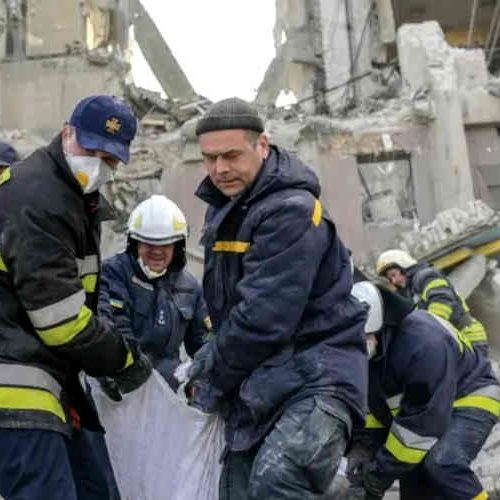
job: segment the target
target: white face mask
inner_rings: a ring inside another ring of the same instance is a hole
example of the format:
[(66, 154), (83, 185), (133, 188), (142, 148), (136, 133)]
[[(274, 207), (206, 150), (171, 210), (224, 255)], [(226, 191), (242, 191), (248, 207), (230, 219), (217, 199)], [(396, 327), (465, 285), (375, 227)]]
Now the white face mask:
[(140, 256), (137, 260), (140, 267), (148, 279), (152, 280), (161, 277), (166, 274), (168, 268), (167, 267), (163, 270), (159, 272), (154, 271), (149, 268), (143, 261), (141, 257)]
[(85, 194), (91, 193), (97, 191), (104, 184), (112, 180), (113, 178), (113, 170), (107, 165), (105, 161), (98, 157), (74, 155), (69, 153), (65, 153), (66, 160), (73, 174), (79, 183), (82, 189)]

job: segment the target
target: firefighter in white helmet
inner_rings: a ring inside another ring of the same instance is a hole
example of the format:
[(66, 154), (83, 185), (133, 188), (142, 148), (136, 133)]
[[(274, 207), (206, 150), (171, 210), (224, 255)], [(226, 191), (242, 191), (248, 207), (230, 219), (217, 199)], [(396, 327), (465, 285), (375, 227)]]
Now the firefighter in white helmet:
[(487, 336), (483, 325), (471, 315), (469, 308), (464, 299), (460, 296), (446, 277), (431, 265), (425, 262), (418, 263), (408, 252), (398, 249), (391, 249), (382, 253), (377, 262), (376, 268), (378, 275), (384, 277), (404, 295), (411, 298), (419, 309), (424, 309), (450, 322), (477, 348), (487, 355)]
[[(131, 213), (128, 224), (128, 239), (126, 251), (106, 260), (103, 264), (99, 301), (99, 313), (126, 336), (137, 339), (141, 348), (150, 358), (154, 367), (166, 380), (175, 391), (179, 384), (172, 374), (180, 363), (179, 350), (183, 342), (189, 356), (193, 356), (203, 343), (204, 336), (211, 328), (200, 284), (185, 268), (186, 256), (187, 223), (184, 215), (176, 204), (163, 195), (153, 195), (138, 205)], [(113, 395), (110, 389), (107, 394)]]

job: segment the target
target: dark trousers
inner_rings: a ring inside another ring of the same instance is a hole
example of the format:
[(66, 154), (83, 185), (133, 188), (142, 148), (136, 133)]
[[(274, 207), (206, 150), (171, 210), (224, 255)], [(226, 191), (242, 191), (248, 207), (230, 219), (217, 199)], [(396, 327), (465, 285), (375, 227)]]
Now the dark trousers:
[(10, 500), (118, 500), (119, 496), (111, 469), (105, 469), (111, 465), (103, 466), (106, 460), (101, 445), (105, 445), (103, 436), (86, 431), (76, 434), (74, 439), (69, 440), (59, 433), (40, 430), (8, 429), (0, 429), (0, 495)]
[(225, 460), (220, 483), (220, 500), (317, 500), (325, 493), (334, 476), (346, 447), (350, 417), (344, 405), (335, 399), (315, 396), (304, 399), (288, 407), (260, 446), (245, 452), (230, 452)]
[[(429, 499), (440, 499), (467, 500), (474, 498), (482, 492), (483, 488), (479, 480), (471, 468), (471, 462), (475, 459), (498, 420), (495, 416), (488, 412), (473, 408), (458, 408), (453, 411), (451, 423), (445, 433), (438, 442), (431, 450), (426, 457), (419, 472), (423, 476), (426, 483), (432, 487), (435, 496), (428, 496)], [(405, 500), (415, 498), (408, 496)]]

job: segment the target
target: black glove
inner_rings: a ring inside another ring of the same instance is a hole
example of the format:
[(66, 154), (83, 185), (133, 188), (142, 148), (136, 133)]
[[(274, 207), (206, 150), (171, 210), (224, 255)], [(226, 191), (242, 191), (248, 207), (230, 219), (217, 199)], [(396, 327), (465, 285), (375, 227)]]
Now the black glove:
[(140, 349), (136, 341), (127, 339), (127, 343), (132, 354), (133, 362), (130, 366), (120, 371), (112, 377), (117, 386), (120, 393), (125, 394), (133, 391), (145, 383), (151, 374), (152, 372), (152, 365), (149, 359)]
[(191, 365), (187, 371), (187, 376), (190, 381), (201, 378), (209, 372), (213, 367), (215, 363), (215, 356), (214, 352), (215, 348), (215, 338), (205, 343), (195, 354)]
[(198, 380), (190, 385), (190, 396), (188, 399), (188, 404), (193, 407), (198, 409), (204, 413), (210, 414), (215, 413), (221, 408), (223, 393), (217, 388), (207, 381)]
[(386, 491), (391, 485), (393, 481), (387, 479), (378, 471), (374, 462), (369, 462), (363, 466), (363, 486), (365, 489), (367, 495), (364, 500), (375, 500), (383, 498)]
[(118, 402), (123, 400), (122, 395), (121, 395), (117, 384), (112, 378), (108, 377), (101, 377), (97, 379), (103, 392), (112, 400)]

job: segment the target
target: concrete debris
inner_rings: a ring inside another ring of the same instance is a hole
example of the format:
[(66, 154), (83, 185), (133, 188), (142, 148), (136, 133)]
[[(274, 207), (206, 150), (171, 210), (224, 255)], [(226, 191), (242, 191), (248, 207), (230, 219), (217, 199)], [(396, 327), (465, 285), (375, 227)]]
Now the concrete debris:
[(196, 96), (192, 103), (188, 104), (183, 104), (177, 101), (167, 98), (163, 98), (160, 93), (141, 88), (132, 83), (125, 84), (125, 96), (130, 103), (134, 111), (144, 126), (150, 126), (163, 128), (163, 132), (169, 132), (179, 127), (187, 121), (196, 116), (200, 116), (210, 103), (210, 101), (200, 96)]
[(487, 226), (496, 226), (500, 221), (500, 215), (489, 207), (482, 201), (477, 200), (468, 204), (465, 209), (452, 208), (439, 213), (434, 221), (414, 231), (402, 233), (399, 247), (408, 251), (418, 259), (458, 240), (480, 228)]
[[(477, 458), (473, 463), (473, 467), (480, 478), (485, 490), (489, 492), (491, 499), (500, 499), (500, 493), (500, 424), (497, 424), (483, 447)], [(492, 366), (497, 378), (500, 378), (500, 350), (490, 349), (490, 358)]]

